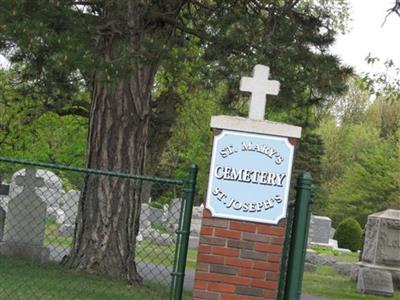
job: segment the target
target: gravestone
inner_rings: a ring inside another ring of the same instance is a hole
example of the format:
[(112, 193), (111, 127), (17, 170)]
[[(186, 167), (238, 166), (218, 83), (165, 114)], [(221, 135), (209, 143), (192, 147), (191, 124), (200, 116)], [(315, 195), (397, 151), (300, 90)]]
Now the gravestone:
[(311, 243), (328, 244), (329, 244), (329, 242), (331, 231), (331, 220), (329, 217), (312, 215), (311, 218), (309, 235)]
[(3, 239), (4, 229), (6, 214), (5, 210), (1, 207), (0, 208), (0, 241), (4, 240)]
[(400, 210), (389, 209), (368, 216), (368, 220), (365, 229), (365, 236), (363, 250), (361, 260), (358, 264), (361, 270), (366, 268), (371, 269), (386, 271), (390, 273), (393, 279), (393, 284), (395, 289), (400, 289)]
[(45, 230), (45, 222), (47, 205), (36, 193), (35, 188), (44, 186), (43, 179), (35, 177), (37, 171), (30, 169), (26, 169), (25, 176), (15, 176), (15, 184), (23, 189), (21, 192), (10, 199), (6, 216), (4, 239), (0, 244), (0, 253), (3, 255), (15, 256), (39, 262), (47, 262), (49, 255), (49, 250), (43, 245)]
[(59, 231), (60, 234), (68, 236), (72, 236), (74, 229), (76, 217), (77, 217), (79, 200), (80, 196), (80, 191), (70, 190), (62, 196), (60, 205), (61, 205), (65, 220), (61, 223), (64, 223), (60, 226)]
[(199, 239), (202, 221), (203, 209), (205, 208), (202, 206), (194, 206), (192, 211), (192, 215), (190, 231), (189, 242), (189, 248), (192, 249), (197, 249), (199, 244)]
[(201, 228), (201, 224), (203, 211), (204, 207), (200, 206), (194, 206), (192, 212), (191, 226), (190, 229), (191, 235), (195, 236), (199, 236)]
[(140, 223), (140, 227), (139, 231), (143, 239), (148, 239), (154, 234), (155, 230), (151, 227), (151, 223), (149, 220), (149, 216), (151, 211), (150, 208), (149, 204), (145, 203), (142, 203), (141, 206), (140, 220), (139, 223)]
[(361, 293), (382, 296), (389, 296), (389, 297), (393, 296), (394, 292), (391, 273), (386, 271), (377, 270), (377, 269), (362, 268), (359, 272), (357, 284), (357, 291)]
[(173, 198), (175, 199), (172, 199), (169, 205), (168, 217), (166, 226), (172, 230), (176, 230), (178, 227), (179, 220), (180, 216), (182, 203), (182, 199), (178, 198)]
[(161, 209), (150, 206), (149, 205), (148, 212), (149, 212), (148, 216), (148, 220), (149, 220), (151, 224), (161, 225), (162, 223), (163, 214), (163, 210)]
[[(62, 181), (57, 175), (52, 172), (48, 170), (40, 169), (36, 171), (36, 177), (43, 179), (44, 184), (40, 187), (36, 187), (35, 190), (37, 194), (47, 205), (47, 219), (55, 221), (60, 224), (64, 221), (64, 212), (60, 208), (60, 202), (62, 199)], [(10, 199), (21, 193), (23, 188), (15, 183), (15, 178), (19, 176), (24, 176), (27, 169), (21, 169), (13, 174), (10, 186)]]
[(9, 194), (9, 185), (5, 184), (3, 184), (2, 180), (2, 176), (0, 173), (0, 196), (8, 196)]
[(5, 211), (9, 198), (9, 185), (5, 184), (3, 184), (2, 180), (2, 176), (0, 173), (0, 208), (3, 208)]

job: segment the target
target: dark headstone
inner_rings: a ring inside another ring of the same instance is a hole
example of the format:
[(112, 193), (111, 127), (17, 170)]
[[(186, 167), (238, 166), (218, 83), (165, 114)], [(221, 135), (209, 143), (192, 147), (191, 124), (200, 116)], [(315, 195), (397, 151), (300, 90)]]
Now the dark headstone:
[(9, 194), (9, 185), (6, 185), (2, 183), (2, 176), (0, 173), (0, 196), (8, 196)]
[(1, 207), (0, 208), (0, 241), (4, 240), (3, 239), (4, 227), (5, 222), (6, 214), (5, 210)]

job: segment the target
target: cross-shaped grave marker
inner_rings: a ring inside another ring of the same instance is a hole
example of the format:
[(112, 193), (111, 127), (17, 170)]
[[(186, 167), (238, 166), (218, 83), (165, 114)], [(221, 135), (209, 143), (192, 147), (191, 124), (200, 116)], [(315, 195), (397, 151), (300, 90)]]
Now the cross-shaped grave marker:
[(279, 92), (280, 82), (272, 80), (268, 80), (269, 74), (269, 67), (259, 64), (254, 67), (253, 72), (253, 77), (242, 77), (240, 83), (240, 91), (251, 92), (250, 102), (249, 109), (249, 118), (255, 120), (264, 120), (266, 101), (266, 95), (277, 95)]
[(27, 168), (25, 170), (25, 176), (20, 175), (15, 178), (15, 181), (18, 186), (20, 186), (24, 187), (24, 192), (35, 192), (35, 188), (38, 187), (42, 187), (44, 186), (44, 182), (43, 178), (40, 178), (36, 177), (36, 170)]
[(5, 241), (10, 241), (18, 243), (25, 243), (38, 245), (42, 245), (44, 237), (45, 223), (47, 205), (36, 193), (35, 188), (44, 186), (44, 179), (36, 177), (36, 170), (25, 168), (25, 175), (20, 175), (15, 177), (15, 183), (23, 188), (22, 192), (12, 197), (8, 203), (8, 210), (6, 218), (6, 224)]

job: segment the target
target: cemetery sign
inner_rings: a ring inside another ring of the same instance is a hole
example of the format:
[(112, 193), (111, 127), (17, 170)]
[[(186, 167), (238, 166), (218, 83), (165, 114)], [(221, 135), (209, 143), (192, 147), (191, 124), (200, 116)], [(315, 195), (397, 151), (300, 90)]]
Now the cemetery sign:
[(268, 136), (251, 133), (246, 133), (224, 130), (221, 134), (215, 137), (214, 141), (206, 206), (214, 216), (234, 219), (276, 224), (286, 216), (287, 203), (289, 191), (291, 171), (293, 158), (294, 146), (289, 143), (287, 138)]
[(240, 89), (251, 93), (248, 119), (224, 116), (213, 116), (211, 122), (211, 127), (222, 130), (214, 139), (209, 178), (206, 206), (213, 216), (217, 217), (271, 224), (277, 224), (286, 215), (292, 166), (293, 161), (294, 147), (289, 141), (289, 137), (299, 138), (302, 130), (298, 127), (264, 120), (265, 107), (267, 94), (277, 95), (279, 90), (279, 81), (268, 80), (269, 74), (269, 68), (258, 64), (254, 69), (254, 77), (242, 77)]

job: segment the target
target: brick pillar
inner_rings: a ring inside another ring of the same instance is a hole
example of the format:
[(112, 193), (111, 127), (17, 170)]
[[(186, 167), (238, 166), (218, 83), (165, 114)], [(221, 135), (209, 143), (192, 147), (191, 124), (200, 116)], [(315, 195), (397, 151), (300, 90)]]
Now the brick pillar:
[(279, 282), (281, 261), (285, 232), (285, 219), (277, 225), (273, 225), (225, 219), (213, 218), (208, 210), (204, 209), (198, 252), (197, 263), (193, 293), (193, 299), (234, 300), (276, 299)]

